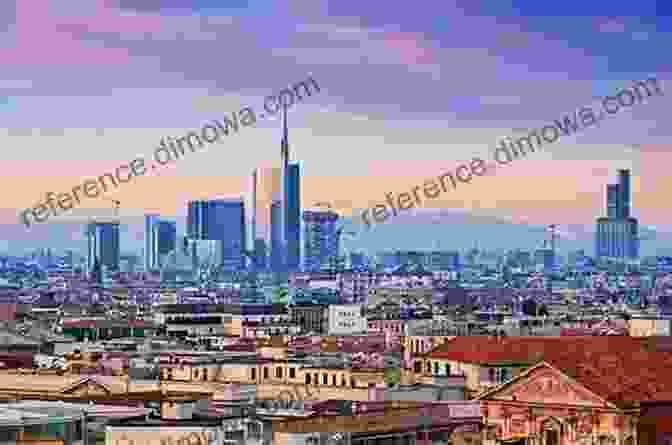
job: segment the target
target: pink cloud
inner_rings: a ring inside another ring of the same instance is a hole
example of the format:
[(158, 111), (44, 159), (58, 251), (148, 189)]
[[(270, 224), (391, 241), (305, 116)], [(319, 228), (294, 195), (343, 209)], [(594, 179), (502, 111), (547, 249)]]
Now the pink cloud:
[(160, 28), (160, 17), (149, 15), (122, 15), (105, 0), (90, 0), (91, 13), (78, 15), (56, 15), (50, 6), (50, 0), (21, 0), (16, 3), (16, 20), (14, 30), (14, 45), (0, 49), (0, 57), (5, 63), (16, 64), (122, 64), (127, 62), (129, 57), (127, 49), (123, 48), (95, 47), (85, 40), (77, 39), (76, 34), (83, 32), (132, 33), (147, 32), (157, 32)]

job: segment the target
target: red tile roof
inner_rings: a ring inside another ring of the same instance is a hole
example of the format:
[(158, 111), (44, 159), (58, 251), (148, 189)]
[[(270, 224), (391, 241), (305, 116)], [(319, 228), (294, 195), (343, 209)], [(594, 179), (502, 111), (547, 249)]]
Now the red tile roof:
[(514, 362), (534, 364), (543, 360), (560, 370), (600, 396), (619, 405), (628, 405), (634, 402), (649, 400), (657, 400), (672, 392), (672, 353), (653, 349), (646, 344), (651, 341), (626, 336), (582, 337), (561, 336), (555, 337), (504, 337), (500, 339), (487, 336), (462, 336), (437, 347), (429, 356), (433, 358), (480, 364), (503, 362)]

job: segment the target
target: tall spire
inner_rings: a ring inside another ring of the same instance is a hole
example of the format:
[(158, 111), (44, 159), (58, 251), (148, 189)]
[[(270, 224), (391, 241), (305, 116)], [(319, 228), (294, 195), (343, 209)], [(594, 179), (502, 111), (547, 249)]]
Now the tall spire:
[(282, 138), (281, 157), (284, 166), (289, 161), (289, 150), (288, 137), (287, 114), (287, 107), (283, 107), (283, 134)]

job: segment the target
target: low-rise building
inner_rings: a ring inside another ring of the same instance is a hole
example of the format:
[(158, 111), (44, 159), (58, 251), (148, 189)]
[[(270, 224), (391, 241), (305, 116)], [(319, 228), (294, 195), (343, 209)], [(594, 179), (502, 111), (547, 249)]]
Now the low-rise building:
[(360, 304), (349, 304), (345, 305), (329, 305), (328, 310), (328, 335), (344, 335), (363, 334), (367, 332), (368, 328), (367, 320), (364, 313), (364, 306)]

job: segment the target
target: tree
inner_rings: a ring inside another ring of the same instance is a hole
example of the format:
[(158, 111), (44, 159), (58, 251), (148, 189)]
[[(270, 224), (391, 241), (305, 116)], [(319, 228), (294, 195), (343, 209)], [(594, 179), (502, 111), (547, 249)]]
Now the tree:
[(399, 384), (401, 379), (401, 372), (400, 368), (396, 367), (385, 368), (384, 375), (384, 379), (385, 383), (389, 386), (393, 386)]

